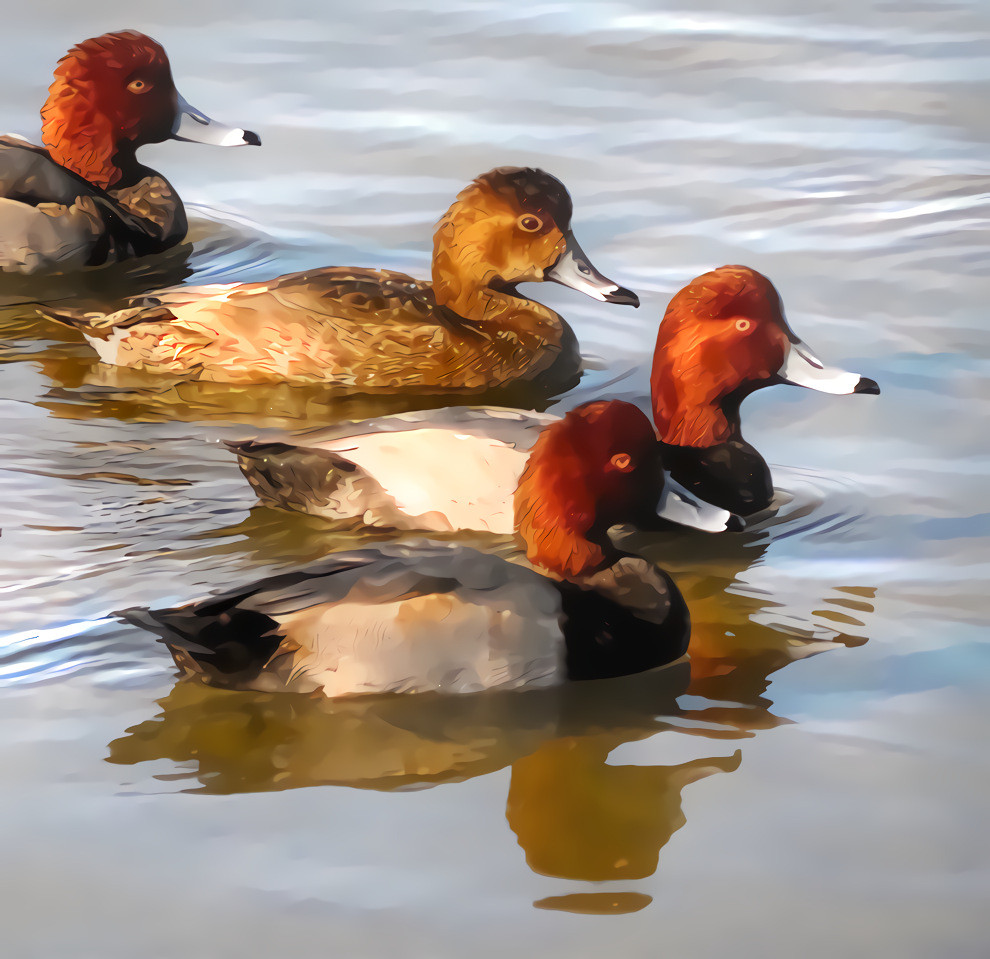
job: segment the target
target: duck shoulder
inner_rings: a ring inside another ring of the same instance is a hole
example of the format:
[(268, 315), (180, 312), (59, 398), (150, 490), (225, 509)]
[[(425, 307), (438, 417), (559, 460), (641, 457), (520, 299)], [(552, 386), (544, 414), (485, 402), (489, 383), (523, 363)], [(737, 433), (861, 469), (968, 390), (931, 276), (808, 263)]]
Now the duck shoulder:
[(639, 557), (622, 556), (611, 566), (586, 576), (559, 583), (563, 601), (563, 631), (566, 643), (568, 676), (575, 679), (598, 678), (631, 674), (670, 663), (686, 653), (690, 632), (690, 619), (685, 601), (670, 577), (651, 563)]
[(141, 166), (136, 180), (106, 192), (53, 161), (44, 148), (10, 136), (0, 137), (0, 206), (3, 229), (0, 233), (0, 270), (26, 273), (55, 269), (75, 269), (158, 252), (178, 242), (186, 234), (187, 222), (181, 202), (169, 183), (154, 171)]

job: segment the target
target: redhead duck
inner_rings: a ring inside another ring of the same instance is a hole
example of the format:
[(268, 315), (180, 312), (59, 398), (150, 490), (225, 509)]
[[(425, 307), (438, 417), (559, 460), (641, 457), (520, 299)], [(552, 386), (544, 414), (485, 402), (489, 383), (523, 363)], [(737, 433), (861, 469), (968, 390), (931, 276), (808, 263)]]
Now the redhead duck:
[(167, 56), (159, 43), (133, 30), (83, 40), (60, 60), (42, 112), (42, 148), (15, 136), (0, 136), (0, 271), (20, 273), (61, 272), (161, 251), (178, 243), (185, 236), (187, 225), (183, 204), (163, 176), (137, 162), (134, 152), (141, 146), (170, 138), (229, 146), (261, 143), (256, 133), (219, 125), (188, 104), (175, 90)]
[(202, 379), (236, 382), (280, 380), (325, 384), (359, 392), (474, 393), (540, 377), (558, 360), (574, 368), (577, 358), (573, 333), (554, 311), (517, 293), (517, 283), (550, 279), (606, 302), (639, 305), (637, 296), (597, 273), (570, 232), (572, 201), (561, 182), (539, 169), (498, 168), (479, 177), (460, 193), (435, 230), (432, 284), (396, 272), (343, 268), (324, 268), (283, 276), (267, 282), (179, 288), (136, 301), (128, 308), (106, 315), (67, 310), (42, 310), (45, 316), (78, 327), (106, 363), (172, 374), (192, 374)]
[(666, 465), (674, 479), (695, 495), (740, 515), (748, 516), (771, 506), (773, 491), (770, 469), (758, 452), (741, 437), (739, 403), (753, 391), (782, 382), (834, 394), (880, 394), (878, 384), (870, 378), (825, 365), (788, 326), (779, 294), (767, 278), (751, 268), (735, 265), (721, 267), (696, 278), (674, 296), (660, 325), (652, 366), (651, 387), (654, 415)]
[[(514, 530), (513, 495), (540, 434), (561, 419), (556, 415), (499, 408), (450, 407), (399, 414), (296, 433), (269, 431), (261, 438), (226, 442), (237, 454), (241, 469), (263, 503), (335, 520), (357, 520), (369, 526), (437, 531), (477, 530), (510, 535)], [(650, 528), (660, 519), (713, 532), (741, 528), (741, 522), (728, 511), (696, 500), (660, 475), (657, 480), (658, 509)], [(561, 464), (561, 469), (577, 468), (576, 464)]]
[[(652, 373), (653, 407), (665, 463), (674, 481), (663, 484), (659, 518), (710, 531), (741, 529), (740, 517), (769, 507), (773, 490), (767, 465), (739, 434), (739, 402), (754, 389), (784, 381), (831, 393), (879, 393), (874, 380), (824, 366), (787, 326), (777, 293), (765, 277), (746, 267), (723, 267), (696, 279), (674, 297), (661, 325)], [(501, 533), (511, 532), (511, 494), (536, 436), (557, 417), (504, 409), (450, 408), (409, 413), (300, 433), (270, 433), (262, 438), (228, 443), (238, 455), (241, 468), (264, 503), (334, 519), (358, 519), (369, 525), (436, 530), (478, 529)]]
[(668, 575), (643, 559), (620, 553), (607, 537), (612, 524), (648, 519), (655, 510), (657, 483), (662, 468), (654, 432), (646, 416), (630, 403), (592, 402), (572, 411), (540, 433), (514, 496), (515, 521), (530, 565), (521, 565), (459, 545), (395, 545), (334, 555), (307, 568), (185, 606), (160, 611), (128, 610), (120, 615), (161, 635), (181, 669), (212, 684), (230, 687), (322, 693), (328, 696), (389, 692), (468, 692), (486, 688), (554, 685), (564, 680), (623, 675), (671, 662), (686, 650), (690, 627), (686, 604)]

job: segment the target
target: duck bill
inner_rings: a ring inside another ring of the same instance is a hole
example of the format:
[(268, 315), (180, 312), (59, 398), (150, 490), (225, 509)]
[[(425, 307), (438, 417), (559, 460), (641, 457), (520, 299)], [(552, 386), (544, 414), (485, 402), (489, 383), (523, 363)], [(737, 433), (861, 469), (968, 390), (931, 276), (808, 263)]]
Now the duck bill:
[(697, 529), (707, 532), (741, 531), (745, 524), (737, 515), (696, 498), (679, 488), (674, 488), (675, 484), (669, 478), (665, 484), (657, 509), (657, 518), (679, 525)]
[(786, 358), (777, 375), (781, 381), (821, 392), (835, 394), (880, 394), (879, 385), (873, 380), (860, 374), (826, 366), (806, 344), (798, 339), (790, 343)]
[(565, 236), (565, 246), (564, 251), (554, 265), (544, 273), (544, 279), (553, 281), (583, 293), (603, 302), (632, 305), (637, 308), (640, 304), (638, 296), (633, 292), (616, 284), (596, 270), (570, 231)]
[(221, 146), (261, 145), (260, 137), (254, 132), (228, 126), (213, 120), (188, 103), (181, 95), (177, 95), (177, 107), (176, 118), (171, 131), (171, 138), (182, 141), (202, 143)]

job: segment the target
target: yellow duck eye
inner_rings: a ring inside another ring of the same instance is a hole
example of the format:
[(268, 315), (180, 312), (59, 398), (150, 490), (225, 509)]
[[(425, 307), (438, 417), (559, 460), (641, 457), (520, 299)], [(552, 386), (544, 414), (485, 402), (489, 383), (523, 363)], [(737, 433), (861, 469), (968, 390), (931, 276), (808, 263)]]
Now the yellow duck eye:
[(128, 91), (136, 94), (140, 94), (148, 92), (152, 88), (152, 84), (142, 79), (134, 79), (128, 83), (127, 87)]
[(534, 233), (540, 230), (543, 226), (543, 221), (537, 216), (530, 214), (523, 214), (517, 220), (517, 226), (522, 230), (526, 232)]
[(631, 470), (633, 466), (633, 460), (629, 453), (619, 453), (612, 456), (610, 462), (611, 467), (621, 472), (627, 472)]
[(741, 318), (736, 320), (735, 327), (739, 332), (745, 332), (749, 330), (752, 324), (750, 320), (745, 318)]

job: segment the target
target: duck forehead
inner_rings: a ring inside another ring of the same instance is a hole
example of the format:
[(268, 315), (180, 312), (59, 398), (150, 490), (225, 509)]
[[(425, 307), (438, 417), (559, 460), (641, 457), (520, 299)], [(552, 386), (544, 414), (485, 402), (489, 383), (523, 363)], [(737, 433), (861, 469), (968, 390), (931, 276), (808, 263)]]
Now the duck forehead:
[(158, 75), (169, 71), (169, 62), (163, 47), (152, 39), (135, 31), (126, 31), (119, 33), (110, 33), (83, 41), (68, 51), (61, 63), (74, 66), (78, 72), (86, 74), (117, 73), (129, 73), (142, 68), (155, 71)]
[(768, 279), (751, 268), (739, 266), (725, 266), (696, 277), (676, 294), (669, 305), (665, 319), (671, 324), (682, 324), (701, 321), (734, 319), (744, 317), (758, 323), (771, 323), (780, 327), (785, 326), (779, 294)]
[(517, 214), (528, 212), (550, 217), (563, 232), (569, 228), (573, 210), (571, 198), (561, 182), (543, 170), (532, 168), (500, 167), (482, 175), (477, 182), (487, 187), (491, 193)]
[(560, 424), (560, 429), (586, 468), (593, 472), (602, 471), (615, 455), (625, 453), (637, 459), (656, 453), (657, 447), (655, 433), (646, 415), (634, 405), (622, 400), (588, 402), (569, 413)]

